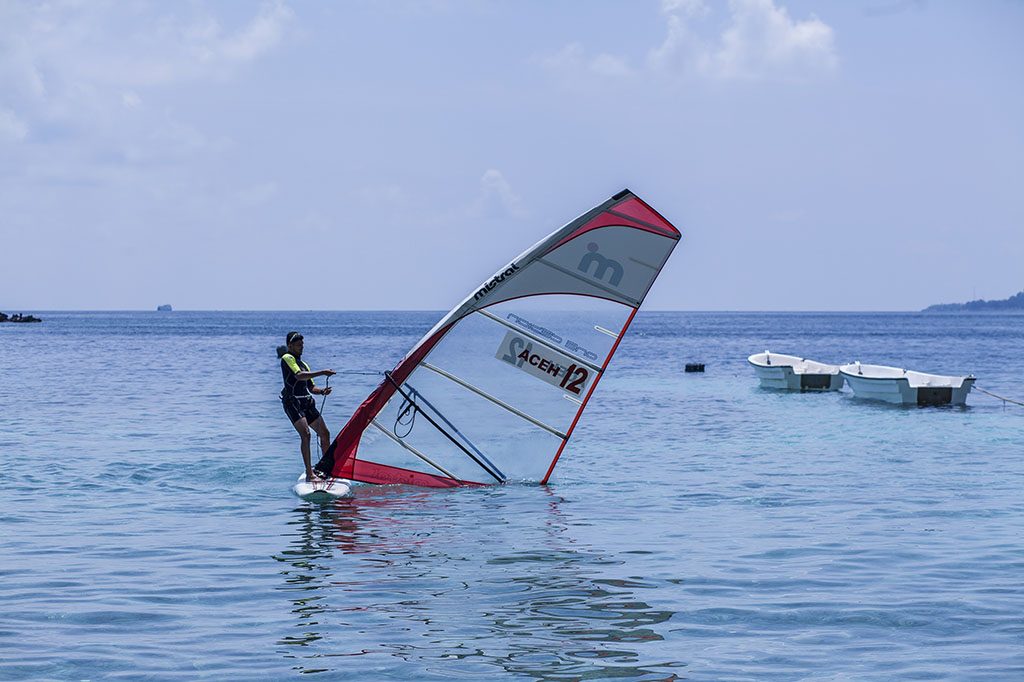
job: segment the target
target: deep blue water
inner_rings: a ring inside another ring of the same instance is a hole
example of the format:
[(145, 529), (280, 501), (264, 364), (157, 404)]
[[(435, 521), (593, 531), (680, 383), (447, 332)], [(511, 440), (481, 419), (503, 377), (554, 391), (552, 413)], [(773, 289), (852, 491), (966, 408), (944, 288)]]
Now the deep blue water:
[[(281, 412), (275, 347), (289, 328), (304, 331), (310, 364), (342, 370), (388, 369), (441, 316), (437, 313), (153, 313), (48, 313), (41, 325), (0, 325), (0, 679), (282, 679), (315, 672), (318, 679), (676, 679), (705, 680), (1024, 679), (1024, 409), (973, 392), (967, 408), (901, 408), (858, 401), (849, 394), (783, 394), (760, 390), (744, 358), (765, 348), (831, 362), (860, 361), (947, 373), (974, 372), (980, 388), (1024, 398), (1024, 315), (641, 313), (613, 361), (550, 484), (441, 491), (369, 486), (327, 507), (303, 503), (289, 493), (300, 466), (296, 435)], [(378, 380), (372, 375), (337, 376), (324, 414), (335, 432)], [(706, 362), (705, 375), (683, 374), (687, 361)]]

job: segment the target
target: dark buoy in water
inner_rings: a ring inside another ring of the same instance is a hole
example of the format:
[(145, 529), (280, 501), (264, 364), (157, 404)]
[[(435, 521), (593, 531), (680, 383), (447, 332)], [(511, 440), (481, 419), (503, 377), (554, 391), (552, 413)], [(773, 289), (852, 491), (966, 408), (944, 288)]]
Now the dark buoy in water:
[(702, 373), (705, 371), (705, 367), (704, 363), (686, 363), (684, 370), (687, 373)]

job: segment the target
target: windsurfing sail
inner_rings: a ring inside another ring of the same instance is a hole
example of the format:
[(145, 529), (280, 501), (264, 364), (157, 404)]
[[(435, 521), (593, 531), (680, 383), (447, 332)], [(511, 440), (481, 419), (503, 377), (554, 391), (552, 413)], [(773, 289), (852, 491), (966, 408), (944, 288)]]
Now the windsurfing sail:
[(477, 287), (418, 342), (356, 410), (316, 468), (330, 476), (372, 483), (398, 483), (434, 487), (489, 484), (511, 481), (547, 481), (634, 316), (681, 236), (674, 226), (629, 190), (624, 190), (536, 243)]

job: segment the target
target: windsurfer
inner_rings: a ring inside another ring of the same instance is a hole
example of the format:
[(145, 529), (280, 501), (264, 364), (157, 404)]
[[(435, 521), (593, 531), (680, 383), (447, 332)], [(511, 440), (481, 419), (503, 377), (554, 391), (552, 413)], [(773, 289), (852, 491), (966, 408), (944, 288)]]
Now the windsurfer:
[(311, 465), (310, 444), (311, 437), (310, 427), (317, 433), (322, 454), (326, 454), (330, 441), (330, 433), (316, 405), (313, 395), (329, 395), (332, 389), (328, 386), (321, 388), (314, 385), (313, 378), (321, 376), (330, 377), (336, 373), (330, 369), (313, 371), (301, 358), (304, 347), (304, 336), (295, 330), (286, 335), (286, 345), (278, 348), (284, 387), (281, 393), (281, 398), (284, 410), (300, 437), (300, 446), (307, 480), (314, 480), (318, 478)]

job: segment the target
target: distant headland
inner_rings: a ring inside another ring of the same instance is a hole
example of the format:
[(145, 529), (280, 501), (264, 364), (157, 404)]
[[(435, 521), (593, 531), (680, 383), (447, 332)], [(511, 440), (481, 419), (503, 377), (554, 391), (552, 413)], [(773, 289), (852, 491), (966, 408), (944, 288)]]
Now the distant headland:
[(5, 322), (23, 323), (36, 322), (41, 322), (42, 320), (30, 314), (26, 315), (19, 313), (10, 316), (0, 311), (0, 323)]
[(936, 304), (925, 308), (922, 312), (964, 312), (987, 311), (1014, 311), (1019, 310), (1024, 311), (1024, 290), (1004, 300), (975, 300), (964, 303), (942, 304)]

